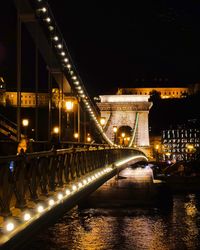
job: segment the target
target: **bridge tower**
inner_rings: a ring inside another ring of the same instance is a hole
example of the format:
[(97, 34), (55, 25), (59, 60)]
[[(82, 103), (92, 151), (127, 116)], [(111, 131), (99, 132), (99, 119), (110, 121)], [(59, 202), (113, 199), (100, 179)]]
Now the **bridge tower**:
[(100, 95), (100, 102), (97, 104), (99, 108), (101, 113), (101, 117), (104, 117), (105, 119), (104, 131), (110, 139), (114, 142), (114, 133), (113, 128), (115, 125), (118, 129), (123, 126), (130, 126), (132, 133), (132, 139), (130, 147), (134, 145), (141, 148), (149, 147), (149, 134), (148, 117), (149, 111), (152, 106), (152, 102), (149, 102), (148, 100), (150, 96), (148, 95)]

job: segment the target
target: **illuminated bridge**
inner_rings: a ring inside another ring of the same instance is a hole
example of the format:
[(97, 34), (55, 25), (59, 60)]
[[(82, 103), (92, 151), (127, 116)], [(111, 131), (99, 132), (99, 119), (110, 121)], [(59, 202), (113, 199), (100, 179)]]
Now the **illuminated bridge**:
[[(105, 129), (100, 122), (100, 113), (97, 107), (92, 102), (73, 63), (63, 37), (56, 23), (49, 5), (45, 0), (15, 0), (18, 16), (18, 58), (17, 73), (18, 77), (17, 82), (17, 126), (15, 127), (16, 135), (15, 139), (19, 142), (22, 136), (21, 126), (21, 107), (22, 102), (20, 93), (22, 92), (21, 85), (21, 56), (22, 48), (21, 44), (22, 36), (22, 25), (26, 27), (32, 38), (35, 42), (37, 50), (42, 56), (47, 66), (50, 82), (54, 79), (59, 87), (58, 126), (55, 139), (54, 146), (45, 151), (35, 152), (26, 152), (22, 150), (16, 155), (0, 156), (0, 224), (1, 228), (0, 237), (0, 245), (9, 249), (14, 249), (18, 244), (38, 230), (38, 228), (60, 217), (62, 213), (66, 212), (76, 205), (85, 197), (93, 192), (103, 184), (129, 165), (142, 161), (148, 160), (144, 153), (137, 147), (132, 148), (138, 126), (142, 125), (142, 120), (138, 120), (138, 112), (135, 113), (131, 142), (128, 146), (118, 145), (112, 136), (108, 136)], [(77, 142), (64, 141), (63, 127), (67, 125), (62, 120), (63, 102), (71, 99), (76, 100), (78, 106), (77, 133)], [(95, 144), (91, 138), (91, 143), (85, 143), (86, 134), (81, 140), (81, 134), (84, 134), (86, 121), (80, 120), (86, 116), (94, 133), (94, 138), (100, 142)], [(51, 146), (52, 138), (52, 99), (49, 97), (48, 136), (48, 142)], [(141, 146), (148, 146), (148, 136), (146, 133), (145, 140), (145, 145), (142, 144), (141, 138), (137, 138)], [(49, 83), (49, 94), (51, 97), (52, 91), (52, 87)], [(36, 72), (36, 89), (38, 82), (37, 69)], [(38, 127), (38, 119), (36, 119), (37, 127)], [(38, 92), (36, 90), (36, 101)]]

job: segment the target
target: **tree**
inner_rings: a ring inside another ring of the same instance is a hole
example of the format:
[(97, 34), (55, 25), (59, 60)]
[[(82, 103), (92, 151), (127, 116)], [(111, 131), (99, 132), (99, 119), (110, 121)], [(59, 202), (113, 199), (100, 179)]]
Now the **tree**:
[(149, 101), (156, 102), (154, 101), (159, 101), (161, 98), (161, 93), (159, 91), (153, 90), (150, 92), (150, 96)]

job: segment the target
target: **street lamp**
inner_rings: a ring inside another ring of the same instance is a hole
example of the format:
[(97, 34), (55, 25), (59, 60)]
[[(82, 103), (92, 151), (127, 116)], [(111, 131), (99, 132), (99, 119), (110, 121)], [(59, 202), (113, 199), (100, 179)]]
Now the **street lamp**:
[(158, 153), (159, 147), (158, 143), (155, 147), (155, 158), (157, 162), (159, 159), (159, 154)]
[(57, 126), (56, 125), (53, 129), (52, 133), (53, 133), (52, 137), (52, 141), (51, 141), (53, 146), (55, 149), (59, 148), (60, 142), (59, 144), (59, 140), (60, 128)]
[(24, 128), (24, 133), (27, 138), (27, 128), (29, 124), (29, 120), (27, 119), (22, 119), (22, 125)]
[(74, 104), (72, 100), (68, 100), (67, 102), (66, 100), (65, 106), (66, 104), (66, 109), (68, 112), (73, 110), (73, 106)]
[(91, 141), (91, 137), (89, 133), (87, 136), (87, 142), (90, 143)]
[(77, 133), (78, 132), (74, 133), (74, 138), (77, 140), (79, 138), (79, 134)]
[(122, 145), (124, 145), (124, 141), (125, 133), (123, 131), (121, 135), (122, 139)]
[(27, 127), (29, 124), (29, 120), (27, 119), (23, 119), (22, 121), (22, 125), (25, 127)]
[(56, 125), (53, 129), (53, 133), (55, 134), (59, 134), (59, 127), (57, 126)]
[(118, 131), (117, 126), (113, 126), (114, 138), (114, 144), (116, 144), (116, 138), (117, 140), (116, 134), (117, 136), (117, 129)]
[(67, 100), (65, 103), (67, 116), (67, 128), (69, 128), (70, 122), (69, 111), (70, 113), (73, 109), (74, 104), (73, 100), (69, 100), (71, 99)]
[(101, 126), (104, 126), (105, 124), (106, 119), (103, 117), (102, 118), (101, 116), (100, 121)]

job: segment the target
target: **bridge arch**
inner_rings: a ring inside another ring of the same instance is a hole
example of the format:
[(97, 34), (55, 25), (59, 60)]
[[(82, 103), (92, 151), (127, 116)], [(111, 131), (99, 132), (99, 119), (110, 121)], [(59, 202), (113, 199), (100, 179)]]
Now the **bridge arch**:
[(105, 117), (106, 123), (104, 127), (104, 131), (108, 137), (111, 141), (115, 141), (115, 135), (112, 127), (117, 127), (118, 129), (123, 126), (130, 126), (132, 129), (132, 133), (130, 141), (128, 145), (129, 147), (135, 145), (140, 148), (149, 147), (149, 136), (148, 117), (149, 111), (152, 105), (152, 103), (148, 101), (149, 97), (148, 95), (104, 95), (100, 97), (101, 102), (97, 103), (101, 113), (101, 117)]

